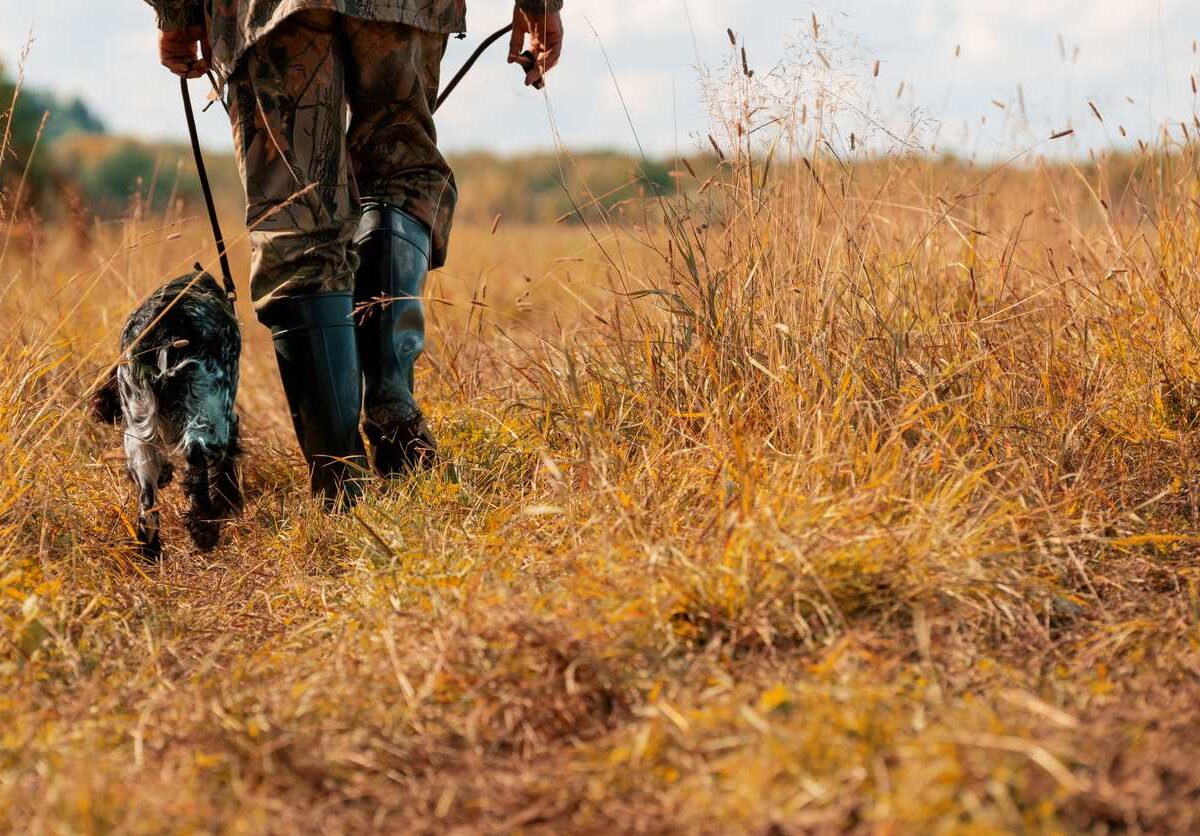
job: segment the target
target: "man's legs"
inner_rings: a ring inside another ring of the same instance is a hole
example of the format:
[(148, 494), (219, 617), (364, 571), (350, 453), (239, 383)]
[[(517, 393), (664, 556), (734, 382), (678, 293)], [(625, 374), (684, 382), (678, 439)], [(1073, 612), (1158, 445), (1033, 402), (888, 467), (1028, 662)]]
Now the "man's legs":
[(332, 12), (308, 11), (292, 15), (246, 54), (230, 81), (235, 150), (247, 195), (247, 214), (252, 252), (251, 291), (257, 315), (272, 330), (282, 379), (300, 444), (309, 463), (313, 492), (331, 505), (353, 501), (360, 491), (354, 478), (365, 464), (358, 428), (362, 391), (353, 317), (353, 285), (357, 260), (351, 244), (358, 218), (345, 141), (345, 60), (339, 17)]
[(352, 169), (362, 199), (362, 218), (355, 240), (360, 261), (354, 294), (360, 307), (358, 337), (365, 382), (365, 431), (371, 443), (373, 464), (382, 475), (395, 475), (430, 463), (437, 447), (414, 397), (414, 366), (424, 347), (424, 313), (421, 297), (428, 268), (443, 264), (457, 192), (449, 167), (437, 149), (432, 110), (439, 84), (439, 69), (447, 37), (398, 24), (368, 22), (345, 17), (343, 21), (348, 53), (346, 82), (352, 114), (348, 137)]

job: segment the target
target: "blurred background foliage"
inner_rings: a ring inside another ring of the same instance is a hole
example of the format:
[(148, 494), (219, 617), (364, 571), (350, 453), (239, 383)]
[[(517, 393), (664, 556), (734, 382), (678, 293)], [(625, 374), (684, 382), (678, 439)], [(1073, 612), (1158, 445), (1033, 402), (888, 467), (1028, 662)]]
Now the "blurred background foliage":
[[(0, 66), (0, 131), (10, 131), (3, 182), (4, 206), (11, 206), (44, 115), (48, 113), (39, 146), (29, 170), (21, 200), (45, 216), (56, 216), (66, 205), (82, 206), (86, 213), (103, 220), (120, 217), (136, 205), (143, 211), (161, 210), (177, 199), (189, 204), (201, 194), (188, 147), (182, 144), (150, 142), (111, 134), (82, 100), (60, 97), (51, 92), (22, 87), (13, 108), (14, 77)], [(459, 221), (490, 223), (498, 216), (511, 223), (578, 222), (601, 210), (621, 212), (624, 204), (658, 190), (665, 194), (676, 188), (672, 160), (639, 160), (617, 152), (593, 151), (579, 154), (536, 153), (504, 158), (484, 152), (464, 154), (452, 159), (461, 189)], [(221, 204), (232, 211), (243, 199), (232, 154), (208, 151), (208, 168)], [(690, 163), (695, 170), (713, 171), (713, 163), (698, 158)], [(224, 118), (211, 112), (200, 118)]]

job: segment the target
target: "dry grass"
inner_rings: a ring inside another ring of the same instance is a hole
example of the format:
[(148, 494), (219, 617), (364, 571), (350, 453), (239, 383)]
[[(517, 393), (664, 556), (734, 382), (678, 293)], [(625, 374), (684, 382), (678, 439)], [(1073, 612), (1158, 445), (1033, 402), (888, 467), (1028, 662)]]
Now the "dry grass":
[(0, 271), (5, 322), (0, 381), (0, 680), (0, 827), (18, 831), (457, 832), (1195, 831), (1200, 825), (1200, 551), (1197, 544), (1200, 369), (1196, 151), (1188, 149), (1090, 167), (965, 168), (905, 157), (867, 164), (766, 164), (728, 146), (718, 179), (647, 227), (460, 229), (452, 265), (432, 282), (435, 340), (419, 381), (446, 453), (438, 471), (374, 491), (354, 516), (327, 519), (306, 499), (266, 336), (246, 313), (248, 343), (241, 406), (248, 431), (247, 510), (212, 556), (190, 552), (175, 514), (166, 514), (167, 559), (146, 567), (129, 545), (132, 502), (112, 431), (89, 425), (79, 405), (135, 299), (206, 251), (199, 223), (145, 216), (92, 232), (87, 250), (67, 231), (21, 227)]

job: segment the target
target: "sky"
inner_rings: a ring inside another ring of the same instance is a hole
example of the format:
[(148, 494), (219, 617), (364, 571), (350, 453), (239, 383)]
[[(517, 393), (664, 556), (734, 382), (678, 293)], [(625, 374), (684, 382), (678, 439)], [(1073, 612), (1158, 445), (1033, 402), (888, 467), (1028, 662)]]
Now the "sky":
[[(1200, 72), (1194, 39), (1200, 38), (1200, 3), (1188, 0), (681, 0), (566, 0), (564, 58), (543, 95), (523, 88), (516, 68), (505, 64), (503, 45), (483, 59), (438, 117), (441, 142), (448, 151), (483, 149), (506, 153), (553, 148), (643, 150), (655, 156), (706, 146), (711, 107), (728, 89), (731, 28), (746, 51), (756, 87), (803, 106), (820, 86), (836, 92), (842, 133), (857, 129), (883, 148), (903, 141), (928, 151), (992, 158), (1026, 149), (1070, 126), (1078, 132), (1060, 144), (1078, 154), (1153, 138), (1165, 124), (1191, 123), (1197, 104), (1190, 77)], [(12, 69), (30, 33), (33, 39), (25, 71), (30, 84), (82, 97), (115, 132), (157, 139), (186, 137), (175, 81), (157, 62), (152, 11), (140, 0), (0, 0), (0, 61)], [(451, 43), (443, 71), (453, 73), (482, 36), (507, 22), (512, 0), (468, 0), (470, 37)], [(230, 147), (228, 122), (218, 108), (200, 116), (204, 143), (215, 150)], [(813, 42), (812, 16), (816, 15), (818, 43)]]

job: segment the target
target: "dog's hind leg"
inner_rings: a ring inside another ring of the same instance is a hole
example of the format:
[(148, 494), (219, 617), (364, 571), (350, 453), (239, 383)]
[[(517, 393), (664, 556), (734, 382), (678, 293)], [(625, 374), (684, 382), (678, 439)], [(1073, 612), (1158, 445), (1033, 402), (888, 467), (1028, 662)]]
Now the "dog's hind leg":
[(220, 521), (212, 500), (210, 481), (210, 468), (212, 457), (205, 445), (199, 443), (185, 444), (186, 469), (182, 485), (190, 505), (185, 515), (185, 525), (195, 545), (204, 552), (214, 548), (218, 542), (220, 531)]
[(238, 467), (242, 450), (239, 439), (239, 422), (236, 415), (231, 423), (229, 437), (222, 456), (215, 464), (211, 481), (214, 509), (220, 517), (229, 517), (237, 514), (243, 509), (243, 496)]
[(158, 493), (164, 474), (169, 472), (169, 464), (159, 447), (127, 432), (125, 439), (125, 446), (129, 474), (139, 492), (139, 510), (137, 530), (137, 539), (144, 555), (155, 561), (161, 557), (160, 515), (157, 507)]

